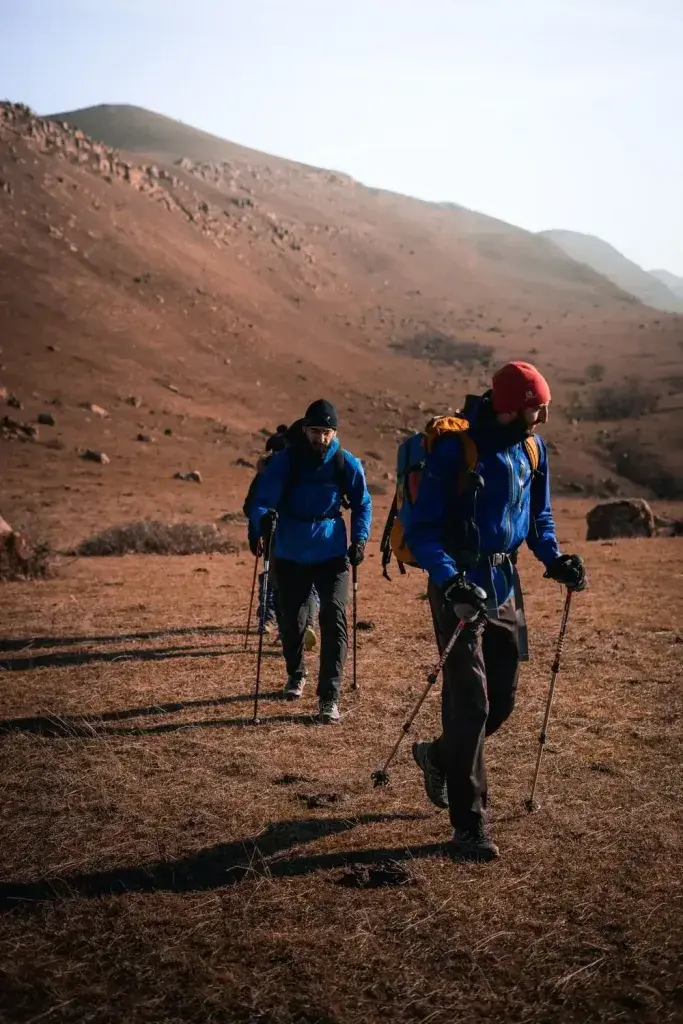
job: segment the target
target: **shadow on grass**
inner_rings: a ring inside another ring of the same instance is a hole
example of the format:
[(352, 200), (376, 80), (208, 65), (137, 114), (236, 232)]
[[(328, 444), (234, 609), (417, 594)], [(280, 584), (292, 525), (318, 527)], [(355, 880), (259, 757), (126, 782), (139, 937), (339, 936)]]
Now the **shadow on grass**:
[(296, 846), (328, 836), (342, 834), (362, 824), (401, 821), (409, 822), (426, 818), (424, 814), (377, 813), (359, 815), (353, 818), (318, 818), (296, 819), (272, 823), (256, 837), (213, 846), (176, 860), (156, 861), (139, 866), (118, 868), (102, 872), (82, 873), (25, 883), (0, 883), (0, 912), (32, 908), (34, 904), (77, 896), (92, 898), (136, 892), (153, 892), (158, 891), (187, 892), (211, 890), (258, 878), (278, 878), (302, 876), (320, 870), (330, 870), (355, 864), (378, 865), (388, 861), (407, 861), (420, 857), (444, 854), (444, 845), (434, 843), (408, 847), (361, 849), (309, 855), (281, 856)]
[[(176, 731), (181, 729), (222, 725), (246, 725), (251, 723), (251, 718), (220, 719), (196, 722), (177, 722), (149, 728), (106, 728), (106, 723), (123, 721), (133, 718), (177, 713), (198, 708), (217, 707), (238, 703), (253, 703), (253, 691), (224, 697), (185, 701), (180, 701), (80, 716), (33, 716), (18, 718), (0, 719), (0, 735), (11, 733), (29, 733), (50, 738), (76, 737), (80, 736), (92, 738), (101, 735), (141, 735)], [(288, 721), (295, 722), (300, 720), (307, 725), (313, 716), (301, 715), (281, 715), (263, 719), (263, 723)], [(282, 690), (260, 693), (260, 701), (282, 701)]]
[[(49, 667), (74, 667), (100, 663), (110, 663), (136, 661), (160, 661), (183, 658), (220, 658), (238, 654), (248, 654), (254, 652), (245, 651), (242, 647), (213, 649), (193, 646), (157, 648), (135, 650), (101, 651), (64, 653), (55, 653), (15, 658), (0, 662), (0, 671), (27, 671)], [(263, 657), (281, 657), (281, 650), (263, 650)]]
[(0, 637), (0, 652), (21, 652), (27, 650), (70, 646), (87, 643), (113, 643), (129, 641), (143, 641), (193, 635), (214, 636), (225, 636), (244, 635), (244, 627), (204, 626), (193, 626), (151, 631), (140, 631), (126, 634), (94, 635), (14, 637)]

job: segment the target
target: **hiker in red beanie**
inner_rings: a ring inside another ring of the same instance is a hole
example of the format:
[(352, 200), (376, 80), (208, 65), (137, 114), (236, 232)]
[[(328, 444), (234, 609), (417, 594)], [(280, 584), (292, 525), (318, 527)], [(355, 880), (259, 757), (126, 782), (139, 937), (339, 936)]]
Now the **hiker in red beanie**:
[(443, 649), (460, 620), (468, 623), (444, 665), (442, 699), (442, 733), (435, 741), (414, 743), (413, 756), (422, 772), (428, 797), (437, 807), (448, 808), (453, 829), (451, 852), (461, 858), (490, 860), (500, 855), (487, 824), (487, 781), (483, 741), (503, 724), (513, 710), (520, 660), (526, 657), (526, 629), (515, 557), (524, 541), (546, 567), (546, 576), (576, 591), (586, 588), (586, 574), (581, 556), (560, 553), (551, 509), (547, 449), (535, 430), (548, 420), (551, 393), (547, 381), (535, 367), (525, 362), (510, 362), (494, 373), (491, 390), (481, 397), (469, 396), (457, 426), (444, 430), (427, 456), (414, 503), (402, 520), (405, 542), (415, 563), (429, 572), (428, 592), (439, 649)]

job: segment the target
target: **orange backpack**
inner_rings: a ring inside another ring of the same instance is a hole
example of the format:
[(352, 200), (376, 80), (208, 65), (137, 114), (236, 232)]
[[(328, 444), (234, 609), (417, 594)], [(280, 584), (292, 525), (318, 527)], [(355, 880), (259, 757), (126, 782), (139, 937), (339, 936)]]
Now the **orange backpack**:
[[(476, 445), (469, 432), (470, 422), (461, 415), (434, 417), (428, 422), (423, 432), (417, 432), (405, 439), (399, 446), (397, 454), (396, 489), (384, 530), (381, 545), (383, 575), (389, 580), (388, 568), (393, 554), (396, 559), (401, 574), (405, 574), (405, 566), (417, 566), (415, 559), (405, 541), (405, 535), (417, 497), (426, 459), (440, 438), (451, 435), (458, 435), (463, 451), (463, 465), (458, 476), (458, 492), (462, 494), (469, 473), (475, 472), (478, 462), (478, 453)], [(539, 449), (535, 438), (531, 436), (525, 440), (524, 445), (533, 473), (539, 468)]]

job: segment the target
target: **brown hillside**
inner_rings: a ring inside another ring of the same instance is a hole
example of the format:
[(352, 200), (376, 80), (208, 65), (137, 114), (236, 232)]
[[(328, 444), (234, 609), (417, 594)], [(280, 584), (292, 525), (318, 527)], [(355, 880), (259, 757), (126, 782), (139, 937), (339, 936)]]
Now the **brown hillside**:
[[(323, 393), (339, 403), (346, 444), (368, 458), (369, 477), (380, 487), (389, 488), (396, 441), (404, 429), (421, 425), (429, 411), (457, 406), (468, 389), (484, 387), (491, 367), (511, 356), (532, 357), (554, 384), (555, 408), (547, 436), (553, 445), (555, 486), (604, 490), (633, 489), (613, 472), (632, 472), (665, 494), (678, 494), (680, 466), (673, 451), (681, 402), (680, 358), (681, 320), (643, 308), (599, 276), (566, 258), (545, 240), (472, 212), (367, 189), (343, 176), (267, 157), (198, 164), (195, 150), (181, 159), (157, 151), (154, 163), (91, 142), (81, 131), (34, 117), (25, 107), (0, 107), (0, 333), (3, 351), (0, 385), (22, 400), (24, 411), (6, 410), (16, 420), (33, 420), (54, 401), (55, 427), (41, 427), (37, 442), (1, 441), (6, 474), (5, 515), (36, 515), (46, 531), (70, 543), (92, 526), (142, 515), (211, 517), (239, 505), (251, 471), (234, 465), (237, 458), (254, 459), (260, 429), (295, 415), (306, 401)], [(575, 419), (573, 394), (579, 390), (585, 403), (601, 384), (585, 384), (587, 366), (598, 361), (608, 384), (629, 374), (653, 381), (662, 399), (649, 417), (602, 425)], [(106, 108), (117, 120), (132, 147), (138, 127), (127, 108)], [(83, 463), (77, 453), (86, 447), (103, 449), (112, 460), (107, 468)], [(200, 469), (202, 487), (172, 481), (174, 472)], [(91, 401), (112, 413), (105, 420), (79, 407)], [(142, 111), (148, 125), (176, 124)], [(642, 457), (663, 439), (663, 457)], [(136, 441), (138, 433), (153, 435), (155, 445)], [(125, 402), (133, 394), (143, 399), (138, 409)], [(196, 137), (182, 125), (183, 141)]]

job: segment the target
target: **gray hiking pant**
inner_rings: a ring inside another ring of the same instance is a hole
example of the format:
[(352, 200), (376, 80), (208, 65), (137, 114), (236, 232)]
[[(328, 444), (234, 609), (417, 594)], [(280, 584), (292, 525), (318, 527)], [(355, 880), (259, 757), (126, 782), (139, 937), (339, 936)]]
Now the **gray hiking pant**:
[[(498, 609), (499, 617), (467, 626), (456, 643), (444, 667), (442, 697), (442, 734), (431, 744), (429, 756), (435, 766), (446, 774), (451, 822), (455, 829), (475, 829), (484, 817), (487, 803), (487, 779), (484, 749), (485, 738), (495, 732), (511, 714), (514, 706), (520, 662), (515, 604), (512, 598)], [(428, 592), (438, 647), (443, 650), (454, 631), (458, 621), (451, 608), (444, 605), (440, 591), (430, 582)]]
[(344, 666), (347, 654), (347, 630), (346, 607), (349, 589), (349, 568), (346, 556), (314, 564), (307, 564), (281, 559), (275, 560), (275, 571), (277, 582), (277, 595), (283, 652), (289, 678), (302, 679), (304, 672), (304, 634), (308, 619), (308, 607), (312, 586), (319, 596), (320, 652), (320, 664), (317, 693), (322, 700), (339, 699)]

